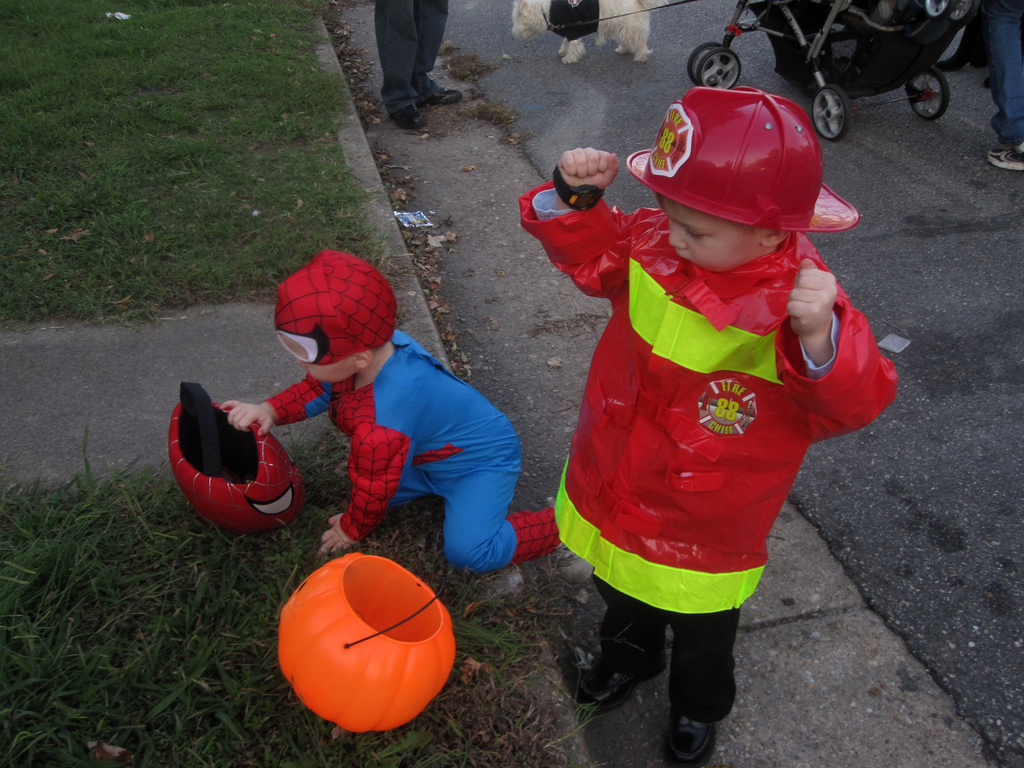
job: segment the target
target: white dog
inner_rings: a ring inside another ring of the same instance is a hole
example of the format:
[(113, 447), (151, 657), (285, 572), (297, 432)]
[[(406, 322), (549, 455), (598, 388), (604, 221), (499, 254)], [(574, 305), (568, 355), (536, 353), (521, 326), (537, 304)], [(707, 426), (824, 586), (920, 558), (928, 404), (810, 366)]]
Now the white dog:
[(549, 30), (565, 38), (559, 51), (563, 64), (578, 63), (586, 50), (581, 38), (596, 31), (598, 45), (610, 38), (618, 42), (617, 54), (632, 54), (635, 61), (644, 62), (652, 52), (647, 46), (650, 25), (648, 9), (663, 4), (666, 0), (514, 0), (512, 34), (517, 39), (528, 39)]

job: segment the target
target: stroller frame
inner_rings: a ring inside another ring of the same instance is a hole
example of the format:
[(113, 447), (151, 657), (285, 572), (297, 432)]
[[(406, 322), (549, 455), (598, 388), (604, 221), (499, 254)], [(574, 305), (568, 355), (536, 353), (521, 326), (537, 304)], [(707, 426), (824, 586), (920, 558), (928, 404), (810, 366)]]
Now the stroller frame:
[(769, 37), (775, 56), (775, 72), (812, 97), (811, 117), (819, 136), (836, 142), (848, 132), (853, 108), (851, 100), (904, 88), (909, 103), (917, 116), (934, 121), (948, 108), (949, 86), (944, 74), (934, 66), (951, 41), (976, 13), (981, 0), (756, 0), (738, 0), (721, 42), (702, 43), (693, 50), (687, 62), (687, 72), (694, 85), (732, 89), (738, 82), (741, 70), (739, 55), (731, 48), (735, 39), (747, 32), (763, 32)]

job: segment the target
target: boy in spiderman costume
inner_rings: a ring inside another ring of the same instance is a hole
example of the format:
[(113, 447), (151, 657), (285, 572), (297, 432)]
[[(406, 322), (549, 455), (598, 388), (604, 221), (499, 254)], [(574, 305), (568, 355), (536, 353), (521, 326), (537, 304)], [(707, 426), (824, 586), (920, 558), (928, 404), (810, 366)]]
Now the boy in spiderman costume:
[(845, 230), (858, 223), (857, 211), (823, 185), (821, 149), (806, 114), (790, 101), (754, 90), (694, 88), (669, 108), (653, 149), (634, 153), (627, 162), (631, 174), (654, 192), (659, 206), (624, 214), (599, 200), (619, 170), (616, 155), (588, 148), (564, 152), (550, 182), (521, 197), (522, 225), (541, 241), (552, 262), (589, 295), (609, 298), (613, 313), (596, 349), (555, 508), (560, 535), (567, 547), (594, 566), (596, 586), (607, 606), (601, 626), (601, 656), (580, 681), (576, 698), (603, 711), (624, 703), (636, 685), (665, 669), (665, 626), (673, 627), (669, 689), (671, 712), (665, 750), (669, 762), (696, 767), (709, 758), (715, 746), (715, 724), (731, 712), (736, 692), (733, 650), (742, 602), (754, 592), (767, 560), (766, 539), (811, 443), (866, 426), (895, 398), (896, 376), (891, 362), (881, 357), (865, 317), (853, 307), (804, 232)]
[(306, 372), (305, 379), (259, 404), (225, 401), (229, 424), (242, 431), (256, 422), (260, 434), (266, 434), (274, 425), (294, 423), (327, 411), (334, 424), (352, 439), (348, 470), (353, 492), (347, 510), (330, 518), (328, 530), (321, 537), (320, 553), (351, 547), (378, 527), (387, 509), (430, 494), (445, 498), (444, 550), (447, 560), (456, 566), (481, 573), (547, 555), (559, 545), (552, 507), (507, 515), (520, 469), (520, 442), (508, 419), (475, 389), (451, 374), (408, 335), (395, 329), (396, 302), (391, 286), (375, 268), (355, 256), (327, 249), (280, 284), (274, 322), (281, 342)]

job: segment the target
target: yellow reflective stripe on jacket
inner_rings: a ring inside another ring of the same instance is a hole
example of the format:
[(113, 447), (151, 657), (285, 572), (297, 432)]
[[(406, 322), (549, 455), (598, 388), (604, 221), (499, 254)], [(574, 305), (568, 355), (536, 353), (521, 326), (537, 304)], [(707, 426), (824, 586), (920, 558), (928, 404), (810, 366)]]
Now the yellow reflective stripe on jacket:
[(630, 260), (630, 285), (629, 313), (632, 327), (652, 348), (653, 353), (686, 368), (703, 373), (718, 371), (733, 371), (752, 375), (779, 384), (776, 363), (775, 332), (762, 336), (731, 326), (719, 331), (700, 313), (673, 302), (663, 288), (634, 260)]
[(556, 520), (562, 541), (572, 550), (594, 566), (596, 576), (620, 591), (660, 609), (681, 613), (709, 613), (737, 608), (754, 593), (764, 568), (760, 567), (744, 571), (712, 574), (648, 562), (641, 557), (617, 547), (601, 537), (598, 529), (579, 514), (565, 490), (564, 475), (556, 503)]

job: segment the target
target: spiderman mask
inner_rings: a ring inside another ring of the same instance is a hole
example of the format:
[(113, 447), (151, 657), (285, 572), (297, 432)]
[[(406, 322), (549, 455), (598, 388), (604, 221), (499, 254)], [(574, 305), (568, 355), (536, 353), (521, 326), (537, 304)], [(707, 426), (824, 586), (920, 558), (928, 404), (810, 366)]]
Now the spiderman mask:
[(283, 345), (302, 362), (320, 365), (329, 365), (358, 352), (379, 347), (390, 339), (395, 327), (396, 301), (392, 288), (381, 273), (365, 261), (349, 254), (325, 249), (305, 266), (280, 284), (275, 312), (275, 325)]

